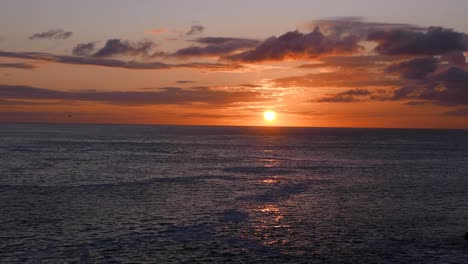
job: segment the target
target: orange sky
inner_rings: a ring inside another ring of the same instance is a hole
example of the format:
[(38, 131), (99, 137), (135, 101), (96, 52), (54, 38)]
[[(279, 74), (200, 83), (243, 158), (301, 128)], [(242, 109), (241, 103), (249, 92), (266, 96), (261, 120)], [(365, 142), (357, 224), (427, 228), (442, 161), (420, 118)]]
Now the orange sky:
[[(167, 39), (176, 32), (163, 28), (152, 29), (151, 36), (156, 39), (135, 40), (113, 39), (75, 43), (66, 50), (50, 52), (35, 49), (34, 42), (56, 43), (69, 38), (66, 30), (39, 32), (29, 38), (32, 50), (22, 51), (0, 50), (0, 122), (107, 123), (220, 125), (256, 125), (339, 127), (404, 127), (427, 128), (468, 128), (468, 67), (466, 62), (468, 39), (466, 34), (451, 29), (390, 23), (377, 23), (355, 18), (339, 18), (304, 22), (301, 31), (278, 32), (277, 36), (266, 38), (211, 36), (203, 25), (196, 23), (172, 40)], [(263, 120), (263, 112), (271, 109), (277, 113), (277, 119), (271, 123)]]

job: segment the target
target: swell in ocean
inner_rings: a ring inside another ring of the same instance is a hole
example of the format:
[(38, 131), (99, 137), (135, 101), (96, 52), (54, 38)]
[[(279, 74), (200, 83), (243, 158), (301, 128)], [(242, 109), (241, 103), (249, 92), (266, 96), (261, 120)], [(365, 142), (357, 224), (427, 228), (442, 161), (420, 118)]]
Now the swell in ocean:
[(156, 126), (2, 124), (0, 130), (0, 222), (3, 230), (0, 241), (0, 261), (5, 263), (36, 262), (59, 263), (67, 262), (232, 263), (460, 263), (468, 262), (468, 243), (462, 238), (468, 230), (468, 130), (265, 128)]

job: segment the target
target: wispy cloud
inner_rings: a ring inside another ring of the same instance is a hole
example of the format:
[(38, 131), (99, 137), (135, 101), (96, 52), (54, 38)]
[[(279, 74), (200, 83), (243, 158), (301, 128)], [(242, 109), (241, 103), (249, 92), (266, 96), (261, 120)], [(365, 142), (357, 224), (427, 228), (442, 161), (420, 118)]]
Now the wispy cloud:
[(325, 102), (329, 103), (334, 102), (345, 103), (358, 102), (362, 100), (361, 98), (369, 95), (372, 93), (368, 90), (364, 89), (354, 89), (334, 94), (330, 94), (320, 98), (316, 100), (311, 100), (314, 102)]
[(212, 57), (227, 56), (232, 54), (238, 52), (244, 51), (248, 49), (253, 48), (258, 45), (260, 41), (253, 39), (236, 38), (216, 37), (206, 37), (202, 38), (198, 38), (190, 41), (200, 44), (204, 46), (192, 46), (185, 48), (180, 49), (175, 52), (171, 54), (167, 54), (166, 56), (181, 58), (196, 57)]
[(148, 56), (149, 52), (157, 45), (154, 42), (146, 40), (147, 41), (142, 41), (134, 43), (129, 41), (118, 39), (109, 39), (102, 48), (97, 51), (93, 56), (96, 57), (108, 57), (125, 55), (126, 56)]
[(201, 25), (197, 24), (198, 25), (192, 25), (190, 29), (187, 31), (185, 35), (188, 36), (190, 36), (202, 33), (204, 31), (205, 27)]
[(37, 68), (37, 65), (35, 65), (27, 63), (0, 63), (0, 68), (8, 68), (23, 69), (28, 70)]
[(189, 80), (179, 80), (175, 82), (178, 84), (188, 84), (195, 83), (195, 81)]
[(70, 38), (73, 34), (73, 32), (62, 30), (64, 29), (52, 29), (45, 32), (36, 33), (30, 36), (29, 38), (30, 40), (41, 39), (57, 39), (62, 40)]
[(179, 104), (204, 103), (210, 105), (226, 105), (243, 102), (256, 102), (271, 101), (275, 99), (265, 97), (259, 92), (242, 90), (232, 91), (219, 90), (209, 87), (195, 87), (187, 89), (172, 87), (161, 88), (154, 91), (110, 91), (104, 92), (100, 91), (92, 92), (85, 91), (81, 92), (65, 91), (60, 91), (40, 88), (27, 86), (0, 85), (0, 98), (18, 100), (68, 100), (97, 102), (120, 105), (156, 105)]
[(89, 57), (83, 57), (63, 55), (57, 55), (48, 53), (26, 52), (10, 52), (0, 51), (0, 57), (4, 57), (42, 61), (75, 65), (88, 65), (105, 67), (120, 68), (138, 70), (155, 70), (179, 68), (186, 68), (201, 69), (214, 71), (235, 70), (243, 67), (237, 64), (208, 63), (200, 62), (201, 63), (194, 62), (178, 64), (169, 64), (161, 62), (145, 61), (127, 61), (112, 59)]

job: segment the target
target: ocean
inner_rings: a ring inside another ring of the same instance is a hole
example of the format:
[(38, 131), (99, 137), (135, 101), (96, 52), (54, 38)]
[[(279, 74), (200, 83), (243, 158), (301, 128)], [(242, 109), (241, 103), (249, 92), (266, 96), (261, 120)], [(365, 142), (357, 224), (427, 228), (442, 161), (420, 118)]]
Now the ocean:
[(365, 129), (309, 128), (106, 125), (0, 124), (0, 263), (468, 263), (468, 242), (463, 238), (468, 229), (468, 130)]

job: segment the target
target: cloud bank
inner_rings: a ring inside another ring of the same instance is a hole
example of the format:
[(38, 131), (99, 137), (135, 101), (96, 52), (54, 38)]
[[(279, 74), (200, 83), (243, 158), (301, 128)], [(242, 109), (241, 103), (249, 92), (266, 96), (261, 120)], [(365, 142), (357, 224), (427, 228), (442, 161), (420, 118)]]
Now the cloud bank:
[(161, 62), (143, 61), (127, 61), (95, 57), (83, 57), (63, 55), (58, 55), (46, 53), (28, 52), (12, 52), (0, 51), (0, 57), (4, 57), (40, 61), (77, 65), (87, 65), (105, 67), (119, 68), (137, 70), (157, 70), (179, 68), (189, 68), (207, 70), (215, 71), (234, 70), (241, 68), (243, 66), (236, 64), (208, 63), (198, 63), (194, 62), (190, 63), (173, 64), (169, 64)]
[(244, 102), (255, 102), (270, 101), (273, 99), (264, 97), (260, 92), (240, 90), (234, 91), (217, 90), (209, 87), (195, 87), (188, 89), (184, 89), (176, 87), (171, 87), (161, 88), (155, 91), (108, 91), (104, 92), (96, 91), (85, 91), (81, 92), (65, 91), (60, 91), (34, 87), (26, 86), (0, 85), (0, 98), (11, 100), (67, 100), (96, 102), (119, 105), (156, 105), (179, 104), (202, 103), (213, 105), (226, 105)]

